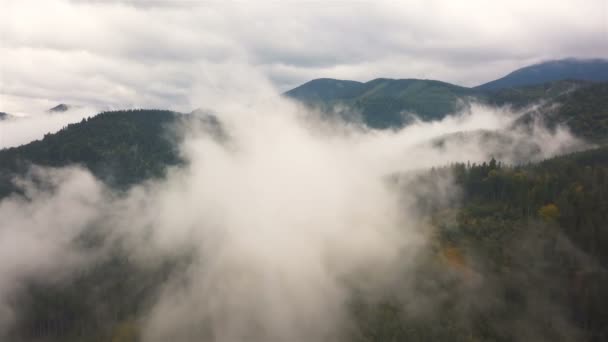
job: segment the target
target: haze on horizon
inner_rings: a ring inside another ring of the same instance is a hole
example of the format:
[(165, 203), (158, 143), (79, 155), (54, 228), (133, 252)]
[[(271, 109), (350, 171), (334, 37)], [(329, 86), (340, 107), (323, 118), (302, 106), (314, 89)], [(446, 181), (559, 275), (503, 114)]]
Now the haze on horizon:
[(213, 101), (213, 96), (201, 96), (200, 87), (212, 93), (225, 95), (239, 89), (250, 89), (260, 86), (239, 78), (239, 70), (255, 70), (277, 92), (285, 91), (311, 79), (325, 77), (365, 81), (379, 77), (436, 79), (461, 85), (472, 86), (500, 77), (514, 69), (540, 61), (570, 57), (593, 58), (608, 56), (608, 5), (604, 0), (574, 1), (514, 1), (495, 3), (480, 1), (455, 2), (447, 1), (316, 1), (310, 0), (246, 2), (242, 1), (86, 0), (3, 0), (0, 21), (0, 110), (18, 115), (36, 113), (62, 103), (105, 109), (144, 107), (188, 111)]

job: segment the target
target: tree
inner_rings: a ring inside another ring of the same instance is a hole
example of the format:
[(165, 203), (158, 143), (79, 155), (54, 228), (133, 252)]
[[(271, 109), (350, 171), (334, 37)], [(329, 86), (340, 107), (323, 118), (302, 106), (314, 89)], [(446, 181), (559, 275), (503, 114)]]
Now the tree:
[(554, 204), (552, 202), (541, 207), (538, 212), (542, 219), (546, 221), (551, 222), (556, 221), (558, 217), (559, 218), (560, 215), (559, 208)]

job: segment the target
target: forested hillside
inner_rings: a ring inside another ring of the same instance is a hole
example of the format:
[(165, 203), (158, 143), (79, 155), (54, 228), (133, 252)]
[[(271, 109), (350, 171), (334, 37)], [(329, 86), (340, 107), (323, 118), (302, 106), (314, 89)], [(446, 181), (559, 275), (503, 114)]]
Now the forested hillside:
[(404, 310), (403, 293), (388, 293), (385, 298), (371, 300), (363, 294), (354, 299), (353, 312), (360, 324), (355, 331), (359, 341), (409, 340), (416, 341), (514, 341), (522, 340), (537, 341), (605, 341), (608, 337), (608, 310), (605, 305), (608, 300), (608, 253), (608, 231), (606, 227), (608, 207), (608, 149), (602, 148), (556, 158), (537, 164), (512, 167), (493, 160), (480, 164), (456, 164), (417, 175), (408, 181), (433, 188), (447, 175), (452, 175), (462, 191), (459, 199), (446, 203), (421, 195), (418, 205), (428, 216), (431, 231), (435, 233), (435, 243), (423, 256), (415, 280), (401, 279), (401, 287), (417, 290), (435, 299), (421, 303), (405, 296), (405, 307), (427, 305), (418, 316)]
[(592, 82), (580, 80), (559, 80), (557, 81), (544, 83), (537, 85), (514, 87), (503, 88), (491, 91), (486, 91), (488, 104), (500, 106), (507, 105), (511, 106), (517, 109), (521, 109), (527, 106), (539, 103), (555, 101), (556, 98), (592, 84)]
[(323, 111), (340, 115), (347, 121), (355, 121), (360, 120), (369, 127), (381, 129), (402, 127), (408, 123), (412, 114), (426, 121), (438, 120), (453, 112), (466, 108), (467, 104), (473, 101), (494, 106), (507, 106), (520, 111), (531, 110), (547, 118), (548, 122), (553, 124), (560, 123), (570, 127), (575, 133), (592, 140), (601, 139), (604, 123), (603, 116), (608, 100), (605, 92), (608, 82), (593, 82), (577, 80), (561, 80), (530, 86), (510, 87), (493, 90), (468, 89), (436, 81), (379, 79), (364, 83), (327, 79), (322, 79), (309, 82), (284, 94), (301, 102), (310, 107)]
[(556, 98), (555, 102), (559, 104), (557, 108), (551, 108), (547, 105), (545, 110), (548, 122), (552, 124), (560, 124), (568, 126), (575, 134), (589, 140), (601, 143), (607, 142), (608, 132), (608, 82), (603, 82), (582, 87), (574, 91), (563, 94)]
[(74, 124), (69, 125), (55, 134), (48, 134), (42, 139), (22, 146), (0, 150), (0, 197), (12, 191), (11, 178), (16, 174), (24, 174), (31, 165), (59, 167), (74, 164), (81, 165), (92, 171), (94, 175), (110, 184), (117, 186), (127, 186), (151, 177), (157, 177), (162, 175), (167, 166), (174, 165), (180, 162), (177, 150), (178, 137), (172, 134), (168, 128), (179, 120), (182, 114), (164, 110), (132, 110), (128, 111), (106, 112)]
[(320, 79), (311, 81), (285, 93), (285, 95), (323, 111), (336, 111), (348, 120), (355, 120), (357, 114), (361, 116), (362, 122), (373, 128), (393, 128), (402, 126), (408, 121), (407, 114), (415, 114), (425, 120), (432, 120), (439, 119), (450, 113), (462, 108), (469, 98), (479, 93), (474, 90), (439, 81), (411, 79), (388, 79), (380, 78), (365, 83), (328, 79)]
[(548, 61), (528, 66), (518, 69), (499, 79), (485, 83), (476, 87), (476, 89), (485, 90), (495, 90), (516, 87), (537, 85), (554, 81), (569, 79), (592, 81), (597, 82), (608, 81), (608, 60), (602, 59), (578, 60), (580, 59), (563, 59), (561, 60)]
[(589, 141), (603, 143), (608, 132), (607, 110), (608, 106), (608, 82), (593, 82), (577, 80), (561, 80), (532, 86), (512, 87), (489, 91), (472, 90), (440, 82), (417, 80), (396, 80), (380, 79), (364, 83), (326, 79), (312, 81), (286, 93), (286, 95), (314, 108), (342, 115), (346, 121), (360, 120), (371, 128), (398, 128), (407, 124), (409, 114), (414, 114), (423, 120), (430, 121), (440, 119), (457, 110), (465, 108), (469, 101), (475, 101), (493, 106), (508, 106), (518, 111), (526, 113), (519, 122), (524, 123), (534, 117), (538, 118), (551, 127), (559, 124), (570, 128), (574, 134)]

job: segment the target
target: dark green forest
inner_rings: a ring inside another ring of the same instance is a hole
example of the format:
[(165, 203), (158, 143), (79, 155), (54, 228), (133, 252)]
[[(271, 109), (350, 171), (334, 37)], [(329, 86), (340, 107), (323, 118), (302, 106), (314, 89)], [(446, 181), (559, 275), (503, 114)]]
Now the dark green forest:
[(519, 341), (523, 340), (578, 341), (604, 341), (608, 339), (608, 310), (605, 305), (608, 300), (607, 246), (608, 242), (607, 216), (608, 208), (608, 148), (603, 147), (524, 166), (508, 166), (494, 160), (479, 164), (455, 164), (415, 176), (411, 181), (433, 188), (440, 179), (452, 175), (461, 190), (459, 197), (449, 204), (423, 195), (417, 205), (427, 214), (436, 243), (423, 258), (414, 286), (422, 292), (439, 298), (432, 313), (421, 317), (412, 317), (402, 310), (403, 304), (391, 297), (370, 303), (362, 300), (356, 307), (361, 318), (360, 341), (408, 340), (419, 341)]
[(365, 83), (327, 79), (317, 79), (289, 91), (285, 95), (313, 108), (326, 112), (336, 111), (347, 120), (355, 120), (360, 118), (362, 122), (370, 127), (382, 129), (400, 127), (407, 123), (407, 114), (415, 113), (423, 119), (428, 120), (440, 119), (448, 114), (463, 108), (465, 103), (481, 93), (472, 89), (434, 80), (402, 79), (376, 79)]
[(105, 112), (87, 119), (83, 119), (80, 123), (70, 124), (55, 134), (47, 134), (41, 139), (22, 146), (0, 150), (0, 198), (16, 190), (12, 181), (14, 176), (26, 174), (31, 165), (57, 167), (72, 165), (84, 166), (97, 177), (113, 187), (124, 188), (149, 178), (163, 176), (167, 167), (182, 163), (177, 148), (180, 137), (169, 129), (183, 120), (183, 114), (164, 110), (130, 110), (126, 111)]
[(608, 107), (608, 82), (596, 82), (577, 80), (560, 80), (539, 84), (488, 90), (462, 87), (438, 81), (409, 79), (398, 80), (390, 79), (377, 79), (364, 83), (327, 79), (320, 79), (311, 81), (286, 93), (286, 96), (314, 109), (337, 114), (348, 120), (359, 120), (369, 127), (380, 129), (398, 128), (409, 123), (414, 112), (418, 118), (427, 121), (440, 119), (453, 112), (466, 109), (469, 103), (478, 103), (493, 106), (509, 106), (516, 110), (528, 112), (528, 116), (537, 114), (546, 118), (549, 124), (563, 123), (569, 126), (575, 134), (593, 140), (603, 139), (606, 134), (606, 111)]

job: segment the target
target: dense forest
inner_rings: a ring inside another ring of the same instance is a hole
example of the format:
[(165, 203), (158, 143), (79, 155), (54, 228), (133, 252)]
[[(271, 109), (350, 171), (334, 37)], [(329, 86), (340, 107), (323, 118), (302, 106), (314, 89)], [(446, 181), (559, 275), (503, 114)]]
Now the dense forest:
[(481, 93), (471, 89), (439, 81), (411, 79), (376, 79), (365, 83), (327, 79), (318, 79), (286, 92), (285, 95), (314, 108), (329, 112), (336, 111), (346, 119), (353, 120), (360, 116), (362, 121), (370, 127), (382, 129), (401, 126), (407, 122), (407, 118), (403, 113), (416, 114), (426, 120), (440, 119), (448, 114), (463, 108), (465, 103)]
[(162, 110), (131, 110), (125, 111), (106, 112), (70, 125), (55, 134), (46, 134), (42, 139), (22, 146), (0, 150), (0, 197), (15, 190), (12, 184), (12, 177), (17, 174), (24, 174), (32, 164), (43, 166), (57, 167), (75, 164), (84, 166), (99, 178), (116, 187), (123, 187), (134, 184), (150, 177), (162, 176), (166, 167), (180, 163), (177, 147), (179, 137), (167, 129), (181, 118), (183, 114)]
[(284, 94), (314, 109), (341, 115), (346, 120), (360, 120), (369, 127), (383, 129), (400, 127), (409, 123), (413, 114), (425, 121), (440, 119), (453, 112), (467, 108), (467, 104), (475, 102), (493, 106), (508, 106), (516, 110), (526, 112), (530, 115), (537, 114), (550, 118), (551, 123), (562, 123), (568, 125), (576, 134), (592, 140), (602, 139), (606, 132), (606, 110), (608, 102), (608, 82), (595, 82), (579, 80), (560, 80), (539, 84), (493, 89), (466, 88), (438, 81), (409, 79), (398, 80), (390, 79), (377, 79), (364, 83), (327, 79), (320, 79), (311, 81)]
[[(392, 297), (371, 303), (362, 300), (357, 307), (361, 322), (360, 341), (404, 340), (425, 341), (518, 341), (523, 340), (572, 341), (605, 341), (608, 337), (608, 310), (605, 305), (608, 300), (607, 246), (608, 234), (606, 227), (608, 207), (608, 149), (604, 147), (548, 160), (541, 163), (522, 166), (506, 166), (493, 159), (483, 164), (456, 164), (417, 175), (411, 181), (431, 187), (436, 186), (438, 178), (453, 177), (461, 190), (459, 198), (448, 204), (422, 195), (418, 204), (427, 215), (436, 240), (419, 271), (415, 286), (430, 294), (440, 293), (436, 310), (423, 317), (410, 317)], [(476, 284), (482, 278), (483, 285)]]

